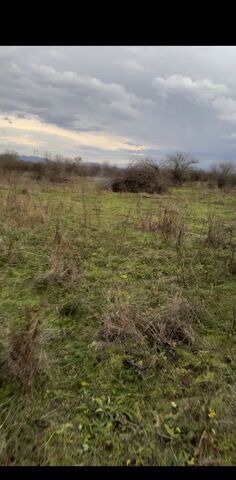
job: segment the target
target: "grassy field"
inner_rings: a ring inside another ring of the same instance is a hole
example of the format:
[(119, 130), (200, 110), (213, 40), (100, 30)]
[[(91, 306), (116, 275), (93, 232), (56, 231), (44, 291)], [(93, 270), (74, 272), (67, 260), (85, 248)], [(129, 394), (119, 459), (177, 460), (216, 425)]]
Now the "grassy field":
[(134, 194), (117, 194), (101, 190), (96, 182), (86, 179), (64, 184), (37, 183), (22, 177), (0, 180), (0, 465), (236, 465), (236, 395), (235, 391), (236, 371), (236, 193), (201, 187), (171, 189), (167, 195), (153, 196)]

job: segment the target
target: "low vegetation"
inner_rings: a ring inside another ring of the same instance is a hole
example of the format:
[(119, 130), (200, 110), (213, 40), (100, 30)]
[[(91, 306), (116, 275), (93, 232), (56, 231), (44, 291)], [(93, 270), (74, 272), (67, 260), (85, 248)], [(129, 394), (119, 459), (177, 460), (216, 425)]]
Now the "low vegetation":
[(168, 180), (160, 168), (148, 159), (140, 162), (131, 163), (128, 168), (124, 170), (122, 174), (112, 182), (112, 190), (115, 192), (129, 192), (133, 193), (144, 192), (152, 194), (156, 193), (159, 194), (166, 192), (168, 183)]
[[(8, 152), (0, 154), (0, 172), (6, 177), (12, 176), (12, 174), (23, 175), (27, 174), (31, 178), (39, 181), (42, 180), (46, 180), (52, 183), (63, 183), (71, 181), (76, 176), (84, 177), (88, 176), (92, 177), (99, 176), (104, 177), (116, 175), (120, 171), (117, 167), (104, 164), (100, 166), (99, 164), (92, 164), (88, 165), (83, 163), (81, 157), (77, 157), (73, 159), (57, 155), (53, 157), (47, 153), (41, 161), (33, 162), (20, 159), (20, 156), (15, 152)], [(25, 189), (25, 193), (27, 193), (27, 189)]]
[[(230, 162), (222, 162), (216, 165), (212, 165), (208, 171), (197, 168), (197, 160), (186, 154), (179, 152), (168, 156), (158, 164), (149, 158), (144, 158), (138, 161), (131, 161), (128, 167), (122, 168), (105, 164), (85, 164), (80, 156), (73, 159), (64, 157), (58, 155), (54, 157), (46, 153), (42, 161), (34, 162), (22, 160), (16, 152), (7, 152), (0, 154), (0, 174), (4, 174), (5, 177), (10, 177), (16, 175), (27, 175), (31, 178), (40, 181), (44, 180), (54, 183), (63, 183), (72, 181), (76, 177), (96, 177), (105, 179), (102, 185), (115, 192), (129, 192), (134, 193), (143, 192), (153, 194), (159, 194), (166, 193), (170, 186), (180, 186), (187, 183), (190, 184), (200, 183), (212, 188), (216, 186), (221, 189), (230, 189), (236, 187), (236, 172), (235, 165)], [(27, 189), (23, 192), (27, 195)]]
[[(193, 181), (193, 163), (184, 170), (184, 181), (174, 181), (166, 165), (155, 170), (158, 180), (165, 179), (167, 190), (152, 194), (146, 189), (114, 192), (89, 176), (66, 173), (67, 181), (51, 179), (46, 167), (40, 178), (32, 174), (33, 170), (4, 167), (0, 157), (0, 427), (0, 464), (6, 465), (236, 465), (235, 415), (236, 347), (236, 303), (235, 298), (236, 276), (236, 192), (232, 180), (224, 187), (210, 176), (203, 180), (201, 174)], [(125, 174), (117, 171), (109, 177), (112, 181)], [(147, 166), (153, 171), (153, 164)]]
[(7, 362), (7, 366), (9, 370), (9, 375), (19, 381), (23, 389), (23, 392), (32, 396), (35, 383), (40, 374), (42, 367), (41, 349), (42, 323), (42, 317), (39, 315), (35, 317), (31, 309), (26, 307), (25, 312), (25, 325), (21, 326), (22, 327), (11, 325), (9, 326), (9, 330), (7, 334), (8, 351)]
[(116, 305), (111, 309), (111, 306), (102, 318), (103, 328), (101, 333), (101, 337), (109, 340), (122, 339), (125, 337), (129, 337), (142, 343), (147, 339), (151, 344), (170, 345), (178, 343), (185, 343), (191, 345), (194, 341), (194, 333), (192, 325), (192, 320), (196, 317), (194, 309), (189, 302), (176, 295), (164, 309), (150, 311), (142, 313), (134, 306), (126, 305)]

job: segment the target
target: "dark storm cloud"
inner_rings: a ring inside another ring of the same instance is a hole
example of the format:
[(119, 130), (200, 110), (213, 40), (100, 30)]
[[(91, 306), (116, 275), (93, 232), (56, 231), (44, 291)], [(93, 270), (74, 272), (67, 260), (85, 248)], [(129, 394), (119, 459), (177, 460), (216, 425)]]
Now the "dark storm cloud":
[[(110, 152), (111, 161), (123, 161), (132, 154), (133, 147), (143, 146), (143, 153), (159, 158), (167, 152), (179, 149), (194, 154), (198, 152), (200, 160), (207, 163), (212, 158), (234, 158), (234, 152), (236, 128), (236, 47), (52, 47), (0, 47), (0, 114), (14, 124), (14, 117), (21, 119), (38, 118), (42, 121), (62, 128), (79, 132), (107, 133), (124, 137), (124, 144), (132, 148), (120, 148)], [(92, 145), (81, 148), (102, 161), (104, 153), (101, 148)], [(48, 141), (49, 148), (56, 149), (52, 144)]]

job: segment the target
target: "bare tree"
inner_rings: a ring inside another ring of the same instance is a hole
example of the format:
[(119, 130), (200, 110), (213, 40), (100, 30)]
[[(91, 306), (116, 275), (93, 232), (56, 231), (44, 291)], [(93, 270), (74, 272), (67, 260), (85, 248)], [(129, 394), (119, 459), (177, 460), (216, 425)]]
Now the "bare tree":
[(191, 166), (199, 162), (190, 156), (186, 154), (180, 153), (182, 152), (177, 152), (177, 153), (173, 155), (169, 155), (165, 161), (164, 162), (164, 166), (166, 166), (171, 176), (173, 183), (178, 184), (182, 184), (188, 177), (192, 169)]
[(217, 165), (212, 167), (211, 169), (211, 173), (217, 184), (219, 188), (222, 188), (227, 185), (233, 185), (236, 181), (236, 170), (234, 164), (231, 162), (222, 162)]

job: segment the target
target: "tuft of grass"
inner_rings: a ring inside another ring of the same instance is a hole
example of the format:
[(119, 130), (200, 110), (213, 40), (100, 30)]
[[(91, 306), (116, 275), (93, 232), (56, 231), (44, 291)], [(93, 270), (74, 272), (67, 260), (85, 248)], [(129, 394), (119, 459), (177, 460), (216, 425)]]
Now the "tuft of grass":
[(149, 336), (160, 343), (170, 345), (174, 342), (182, 344), (192, 345), (195, 341), (194, 322), (198, 321), (199, 313), (194, 305), (178, 294), (176, 294), (173, 299), (170, 300), (165, 308), (161, 311), (158, 319), (153, 321), (148, 325), (148, 329), (147, 331)]
[(158, 230), (160, 233), (165, 244), (170, 238), (175, 238), (178, 243), (182, 242), (184, 234), (184, 225), (181, 219), (179, 211), (174, 206), (167, 205), (161, 213), (159, 218), (158, 225)]
[(25, 324), (20, 327), (15, 325), (11, 325), (8, 330), (7, 336), (8, 352), (7, 364), (10, 375), (20, 383), (25, 393), (32, 396), (35, 383), (42, 370), (42, 354), (41, 350), (42, 332), (42, 315), (34, 315), (30, 307), (26, 307), (25, 312)]
[(143, 330), (144, 320), (143, 316), (137, 308), (137, 307), (130, 305), (113, 305), (102, 315), (102, 323), (103, 327), (101, 333), (101, 338), (107, 340), (123, 339), (121, 337), (131, 337), (135, 340), (140, 341), (143, 339)]
[(50, 269), (46, 272), (38, 275), (35, 280), (36, 285), (40, 288), (47, 288), (51, 286), (65, 286), (68, 288), (78, 288), (80, 284), (81, 277), (78, 265), (78, 254), (68, 251), (69, 245), (65, 249), (65, 245), (62, 241), (61, 233), (59, 229), (56, 229), (54, 241), (55, 247), (54, 251), (50, 255)]
[(225, 247), (226, 245), (230, 245), (232, 240), (233, 228), (232, 226), (225, 226), (223, 222), (212, 213), (210, 213), (206, 220), (206, 233), (204, 239), (205, 244), (213, 248)]
[(149, 342), (158, 344), (169, 345), (176, 343), (192, 345), (195, 340), (194, 327), (193, 329), (194, 321), (198, 320), (198, 313), (196, 308), (189, 302), (177, 294), (164, 308), (159, 311), (153, 311), (145, 313), (141, 312), (136, 306), (130, 305), (115, 305), (103, 314), (102, 320), (103, 328), (101, 334), (102, 338), (109, 340), (121, 339), (125, 337), (130, 337), (136, 341), (141, 342), (146, 338)]

